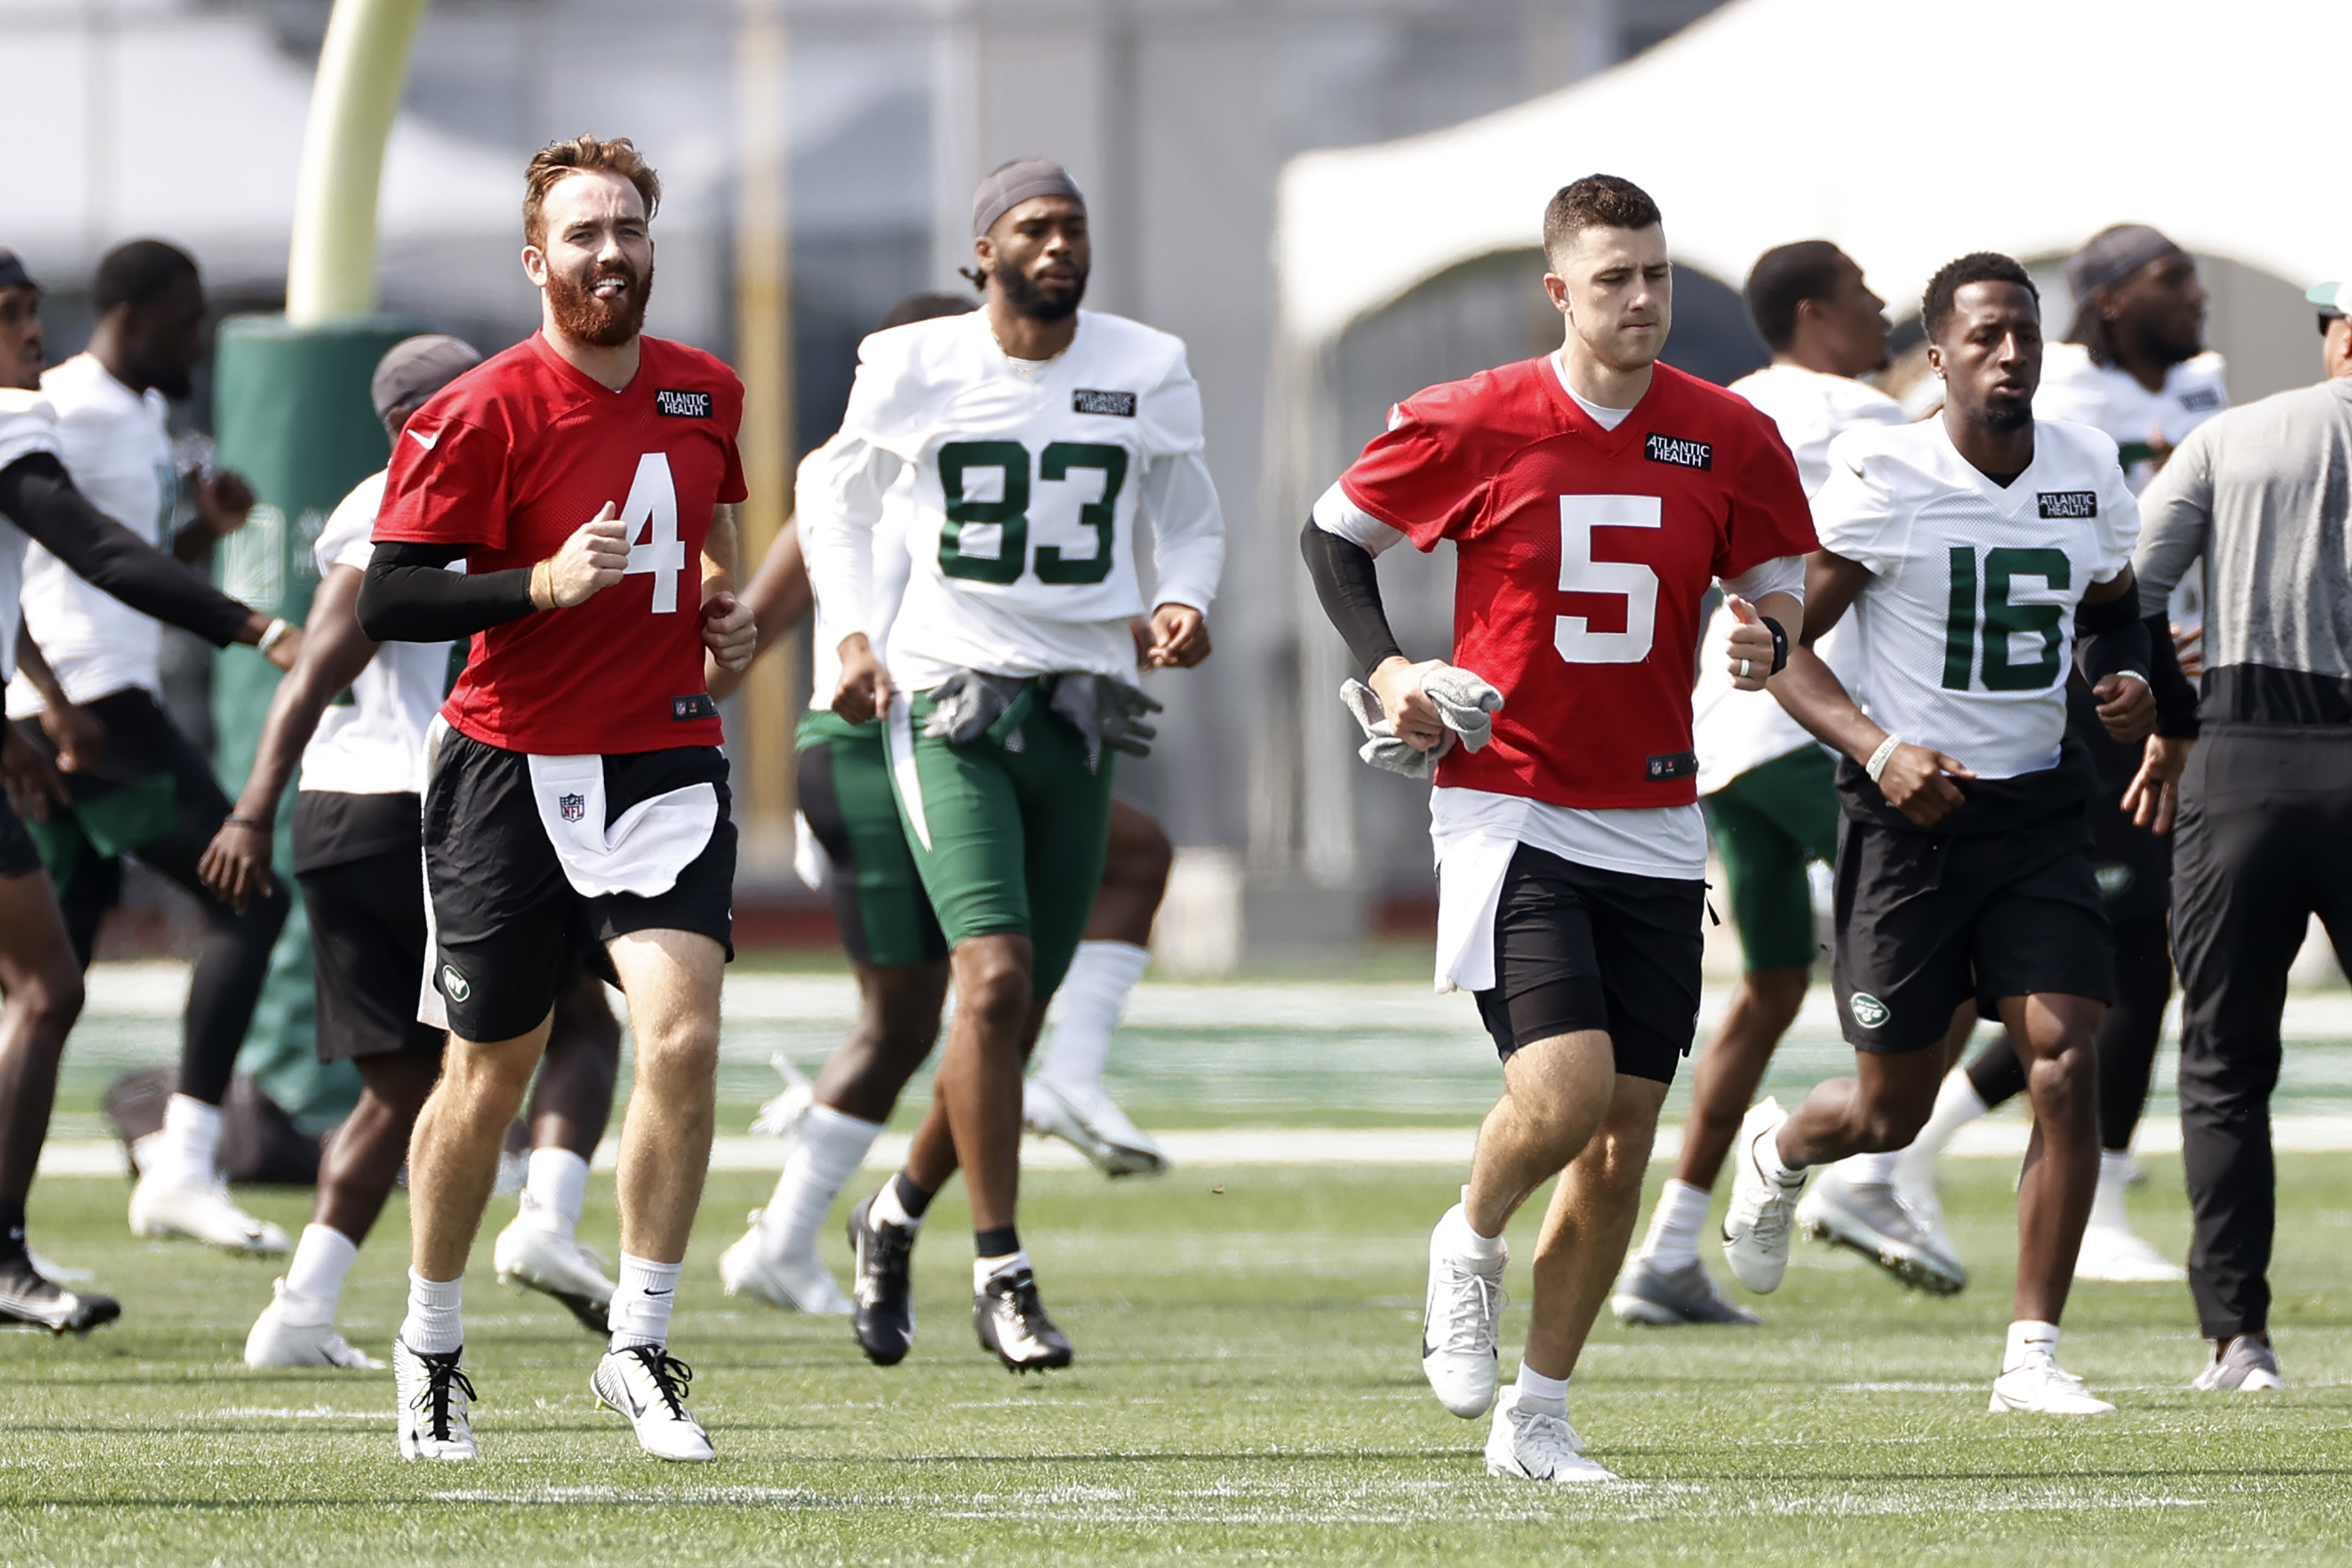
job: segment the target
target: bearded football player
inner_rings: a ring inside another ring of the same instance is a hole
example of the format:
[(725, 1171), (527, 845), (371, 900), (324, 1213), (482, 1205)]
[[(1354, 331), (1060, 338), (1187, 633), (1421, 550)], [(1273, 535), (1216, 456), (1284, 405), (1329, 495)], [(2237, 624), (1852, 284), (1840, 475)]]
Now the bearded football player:
[(581, 944), (601, 946), (628, 1001), (637, 1059), (617, 1169), (622, 1259), (609, 1312), (610, 1344), (591, 1385), (656, 1458), (707, 1461), (714, 1451), (684, 1403), (690, 1370), (667, 1352), (671, 1306), (712, 1139), (720, 977), (730, 946), (735, 841), (719, 714), (702, 679), (706, 648), (735, 666), (751, 655), (751, 618), (731, 594), (736, 503), (746, 495), (736, 443), (742, 389), (710, 355), (641, 333), (652, 278), (658, 177), (628, 141), (582, 137), (542, 149), (528, 167), (522, 267), (543, 298), (541, 331), (450, 385), (409, 420), (394, 456), (358, 608), (362, 630), (374, 642), (472, 638), (469, 660), (441, 712), (447, 724), (425, 790), (424, 851), (434, 930), (433, 980), (452, 1027), (442, 1076), (417, 1122), (409, 1155), (413, 1253), (408, 1309), (394, 1347), (403, 1455), (452, 1460), (474, 1457), (460, 1312), (463, 1268), (495, 1181), (499, 1147), (547, 1042), (551, 1014)]
[[(1323, 603), (1368, 674), (1370, 692), (1354, 695), (1372, 762), (1435, 779), (1431, 813), (1440, 873), (1439, 988), (1472, 991), (1502, 1060), (1506, 1092), (1484, 1122), (1462, 1203), (1443, 1216), (1432, 1237), (1422, 1360), (1441, 1403), (1465, 1419), (1495, 1411), (1485, 1456), (1493, 1474), (1561, 1484), (1611, 1480), (1567, 1422), (1567, 1384), (1630, 1239), (1660, 1105), (1694, 1035), (1700, 994), (1706, 831), (1696, 796), (1690, 688), (1705, 594), (1721, 582), (1740, 618), (1725, 653), (1739, 690), (1759, 693), (1802, 625), (1803, 559), (1814, 540), (1795, 464), (1768, 417), (1739, 397), (1658, 362), (1671, 323), (1673, 269), (1657, 205), (1627, 180), (1593, 174), (1558, 192), (1545, 214), (1546, 288), (1566, 324), (1559, 351), (1415, 393), (1318, 504), (1301, 543)], [(1382, 613), (1374, 557), (1403, 541), (1425, 551), (1452, 540), (1457, 561), (1453, 659), (1414, 662), (1402, 652)], [(1531, 1194), (1560, 1177), (1538, 1236), (1532, 1315), (1515, 1386), (1496, 1395), (1507, 1223)]]

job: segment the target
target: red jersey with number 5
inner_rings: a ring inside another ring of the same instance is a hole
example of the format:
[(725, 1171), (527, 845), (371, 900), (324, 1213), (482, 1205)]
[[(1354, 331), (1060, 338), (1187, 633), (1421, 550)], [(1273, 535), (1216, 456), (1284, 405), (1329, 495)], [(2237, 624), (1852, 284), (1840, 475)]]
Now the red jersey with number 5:
[(688, 346), (643, 336), (639, 371), (617, 393), (576, 370), (536, 333), (453, 382), (411, 419), (395, 445), (373, 539), (463, 546), (468, 570), (484, 573), (532, 565), (549, 557), (610, 501), (630, 531), (626, 575), (581, 605), (528, 615), (474, 635), (467, 664), (441, 711), (454, 727), (490, 746), (541, 755), (621, 754), (720, 743), (721, 724), (704, 681), (700, 558), (715, 506), (746, 497), (737, 443), (743, 398), (740, 381), (719, 359)]
[(1588, 810), (1679, 806), (1696, 800), (1691, 695), (1702, 600), (1714, 581), (1816, 547), (1808, 507), (1792, 459), (1769, 420), (1737, 394), (1658, 363), (1645, 396), (1613, 431), (1603, 430), (1568, 393), (1552, 358), (1520, 362), (1428, 389), (1406, 401), (1339, 482), (1356, 507), (1405, 533), (1424, 552), (1451, 538), (1457, 551), (1453, 663), (1493, 683), (1506, 696), (1490, 745), (1475, 753), (1456, 747), (1440, 765), (1436, 782)]

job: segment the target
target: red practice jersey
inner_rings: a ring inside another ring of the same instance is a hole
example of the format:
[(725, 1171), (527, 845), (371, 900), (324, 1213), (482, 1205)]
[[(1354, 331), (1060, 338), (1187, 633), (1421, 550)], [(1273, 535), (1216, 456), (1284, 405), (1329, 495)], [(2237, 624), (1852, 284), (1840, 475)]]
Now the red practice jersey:
[(490, 746), (541, 755), (620, 754), (720, 743), (721, 725), (704, 680), (700, 557), (715, 506), (747, 495), (736, 443), (743, 406), (740, 382), (719, 360), (688, 346), (644, 336), (640, 368), (628, 388), (615, 393), (572, 367), (536, 333), (449, 384), (410, 420), (394, 451), (373, 539), (463, 547), (468, 570), (484, 573), (529, 566), (548, 558), (610, 501), (630, 530), (627, 575), (580, 606), (534, 613), (475, 634), (467, 664), (441, 711), (454, 727)]
[(1549, 357), (1510, 365), (1425, 390), (1402, 403), (1340, 482), (1352, 503), (1427, 550), (1450, 538), (1458, 549), (1453, 662), (1495, 685), (1506, 696), (1490, 745), (1475, 753), (1457, 747), (1440, 764), (1436, 782), (1585, 809), (1667, 807), (1696, 800), (1691, 695), (1703, 598), (1714, 581), (1816, 546), (1795, 464), (1769, 418), (1734, 393), (1659, 363), (1647, 393), (1613, 432), (1604, 431), (1573, 401)]

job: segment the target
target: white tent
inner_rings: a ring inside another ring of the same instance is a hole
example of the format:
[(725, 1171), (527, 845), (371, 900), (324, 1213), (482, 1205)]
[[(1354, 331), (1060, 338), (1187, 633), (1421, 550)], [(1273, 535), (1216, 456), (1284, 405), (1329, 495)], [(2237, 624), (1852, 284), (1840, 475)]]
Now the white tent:
[[(1275, 242), (1280, 317), (1267, 463), (1276, 517), (1298, 517), (1343, 461), (1326, 382), (1331, 349), (1350, 327), (1458, 263), (1537, 245), (1543, 204), (1568, 180), (1599, 170), (1633, 179), (1658, 199), (1676, 258), (1736, 285), (1764, 248), (1799, 237), (1829, 237), (1865, 262), (1873, 285), (1904, 313), (1937, 267), (1967, 250), (1993, 249), (2029, 258), (2063, 254), (2113, 221), (2151, 222), (2194, 252), (2232, 257), (2302, 286), (2352, 274), (2352, 229), (2338, 202), (2343, 0), (2250, 0), (2221, 10), (2185, 0), (2040, 0), (2032, 5), (1895, 0), (1738, 0), (1634, 60), (1564, 89), (1436, 133), (1297, 157), (1282, 172)], [(1301, 708), (1309, 715), (1298, 833), (1309, 872), (1332, 883), (1355, 878), (1354, 762), (1332, 697), (1343, 672), (1338, 646), (1302, 586)]]

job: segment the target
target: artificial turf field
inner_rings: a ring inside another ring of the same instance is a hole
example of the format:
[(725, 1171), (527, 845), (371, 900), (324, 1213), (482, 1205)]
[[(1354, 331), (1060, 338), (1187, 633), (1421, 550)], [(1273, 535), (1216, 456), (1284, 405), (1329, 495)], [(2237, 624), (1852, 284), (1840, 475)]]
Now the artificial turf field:
[[(2331, 1562), (2352, 1550), (2352, 1163), (2339, 1155), (2284, 1156), (2278, 1319), (2287, 1393), (2203, 1397), (2184, 1390), (2201, 1356), (2183, 1287), (2081, 1287), (2061, 1353), (2121, 1414), (2070, 1423), (1984, 1412), (2006, 1317), (2012, 1169), (1998, 1159), (1948, 1162), (1948, 1204), (1977, 1284), (1948, 1301), (1910, 1297), (1852, 1257), (1803, 1242), (1763, 1330), (1600, 1331), (1571, 1390), (1571, 1418), (1622, 1485), (1561, 1491), (1486, 1478), (1476, 1454), (1486, 1427), (1445, 1415), (1420, 1379), (1416, 1337), (1427, 1231), (1460, 1176), (1437, 1167), (1183, 1169), (1158, 1182), (1107, 1184), (1088, 1174), (1032, 1174), (1023, 1219), (1050, 1305), (1079, 1347), (1070, 1372), (1016, 1382), (979, 1353), (968, 1324), (969, 1230), (954, 1188), (940, 1201), (917, 1259), (919, 1340), (908, 1362), (887, 1372), (866, 1364), (840, 1322), (790, 1317), (722, 1298), (710, 1262), (769, 1185), (760, 1174), (715, 1175), (683, 1286), (674, 1348), (698, 1369), (694, 1400), (721, 1458), (693, 1468), (649, 1461), (585, 1390), (598, 1343), (551, 1302), (490, 1286), (487, 1233), (471, 1273), (468, 1348), (484, 1458), (470, 1466), (402, 1464), (394, 1454), (390, 1374), (247, 1372), (239, 1350), (275, 1267), (126, 1236), (120, 1185), (94, 1179), (45, 1181), (35, 1195), (35, 1243), (96, 1271), (126, 1316), (85, 1340), (0, 1334), (10, 1444), (0, 1468), (0, 1560), (12, 1563), (1122, 1563), (1130, 1561), (1895, 1563)], [(382, 1354), (400, 1312), (405, 1215), (396, 1197), (345, 1295), (344, 1331)], [(2134, 1207), (2143, 1231), (2176, 1258), (2186, 1245), (2177, 1160), (2158, 1159)], [(309, 1195), (247, 1188), (248, 1204), (293, 1230)], [(599, 1177), (583, 1239), (613, 1250), (609, 1180)], [(1516, 1302), (1504, 1321), (1507, 1376), (1526, 1320)], [(1521, 1223), (1511, 1284), (1523, 1289), (1533, 1234)]]

